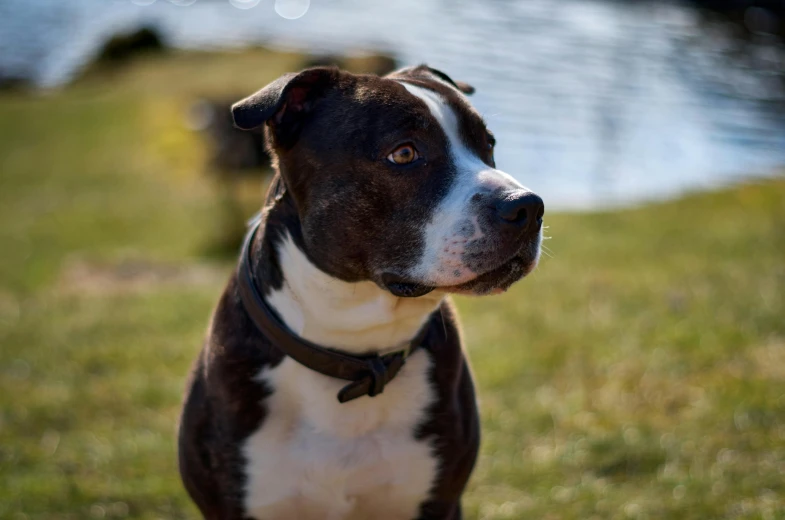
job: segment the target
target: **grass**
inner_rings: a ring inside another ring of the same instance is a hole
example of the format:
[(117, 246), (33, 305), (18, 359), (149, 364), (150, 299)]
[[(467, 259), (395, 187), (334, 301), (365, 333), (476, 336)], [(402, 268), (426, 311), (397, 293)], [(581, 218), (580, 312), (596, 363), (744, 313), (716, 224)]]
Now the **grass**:
[[(468, 519), (785, 518), (785, 180), (776, 180), (621, 212), (547, 215), (550, 256), (532, 276), (499, 298), (458, 300), (480, 394), (484, 429), (482, 455), (465, 499)], [(195, 94), (248, 93), (297, 63), (298, 57), (256, 50), (228, 55), (178, 54), (144, 60), (110, 74), (94, 74), (63, 91), (33, 96), (0, 96), (0, 472), (0, 519), (197, 518), (177, 476), (174, 433), (185, 375), (198, 349), (210, 311), (231, 268), (231, 261), (209, 260), (203, 254), (222, 222), (204, 171), (201, 141), (182, 127), (182, 115)], [(228, 87), (215, 78), (232, 78)]]

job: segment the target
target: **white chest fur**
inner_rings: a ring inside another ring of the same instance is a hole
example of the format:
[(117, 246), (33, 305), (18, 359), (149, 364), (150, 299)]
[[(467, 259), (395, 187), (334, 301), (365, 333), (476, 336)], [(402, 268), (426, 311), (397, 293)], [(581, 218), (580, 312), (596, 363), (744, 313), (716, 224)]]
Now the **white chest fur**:
[(275, 392), (267, 401), (267, 417), (261, 429), (250, 437), (245, 448), (247, 467), (246, 511), (256, 519), (366, 519), (371, 518), (404, 520), (416, 518), (418, 505), (426, 499), (437, 470), (437, 465), (429, 440), (415, 441), (414, 433), (433, 397), (433, 392), (428, 383), (428, 372), (431, 363), (428, 352), (417, 351), (382, 394), (373, 398), (363, 397), (341, 405), (335, 396), (344, 383), (311, 371), (288, 358), (274, 369), (264, 372), (261, 377)]
[[(414, 434), (435, 397), (435, 390), (429, 385), (430, 353), (418, 349), (395, 377), (376, 398), (364, 397), (342, 404), (336, 398), (338, 392), (347, 382), (327, 377), (309, 369), (288, 358), (275, 368), (263, 370), (258, 377), (274, 391), (264, 403), (267, 413), (261, 428), (250, 436), (245, 445), (247, 485), (245, 492), (245, 511), (255, 519), (342, 520), (356, 519), (407, 520), (417, 517), (419, 504), (426, 500), (438, 469), (430, 439), (415, 440)], [(393, 297), (377, 288), (335, 280), (316, 269), (288, 239), (279, 252), (287, 284), (268, 299), (291, 328), (311, 341), (349, 350), (370, 346), (388, 349), (414, 336), (426, 318), (439, 303), (439, 299), (401, 302), (388, 301)]]

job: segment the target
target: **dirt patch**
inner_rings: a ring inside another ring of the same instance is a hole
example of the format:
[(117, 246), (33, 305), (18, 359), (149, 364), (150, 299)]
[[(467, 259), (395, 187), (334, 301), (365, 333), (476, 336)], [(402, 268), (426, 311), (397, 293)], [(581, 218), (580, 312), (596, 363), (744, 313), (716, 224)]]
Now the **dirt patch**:
[(749, 355), (754, 364), (755, 372), (764, 378), (782, 381), (785, 377), (785, 341), (778, 338), (773, 338), (766, 345), (753, 349)]
[(115, 263), (101, 263), (79, 258), (70, 260), (66, 263), (57, 285), (58, 290), (64, 293), (114, 294), (146, 292), (163, 288), (191, 286), (220, 286), (229, 276), (229, 268), (212, 264), (169, 264), (152, 262), (148, 260), (128, 259)]

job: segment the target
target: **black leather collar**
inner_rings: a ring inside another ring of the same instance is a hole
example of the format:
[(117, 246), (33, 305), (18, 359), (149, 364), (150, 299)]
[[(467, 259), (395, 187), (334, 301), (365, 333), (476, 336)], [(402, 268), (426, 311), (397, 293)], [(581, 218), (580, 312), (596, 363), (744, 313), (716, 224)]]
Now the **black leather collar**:
[(383, 392), (385, 385), (393, 379), (404, 364), (408, 356), (423, 344), (428, 328), (426, 324), (406, 349), (383, 356), (356, 356), (343, 353), (314, 344), (293, 333), (278, 317), (265, 300), (257, 285), (250, 260), (251, 247), (262, 220), (258, 219), (249, 231), (244, 242), (237, 274), (240, 294), (244, 308), (258, 329), (268, 337), (274, 346), (299, 363), (317, 372), (332, 377), (352, 381), (338, 392), (338, 400), (343, 403), (365, 395), (373, 397)]

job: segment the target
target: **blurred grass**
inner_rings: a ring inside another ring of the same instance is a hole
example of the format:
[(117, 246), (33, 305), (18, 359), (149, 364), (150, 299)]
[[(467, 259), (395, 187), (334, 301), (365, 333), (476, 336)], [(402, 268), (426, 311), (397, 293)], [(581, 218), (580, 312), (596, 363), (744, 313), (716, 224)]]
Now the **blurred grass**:
[[(468, 519), (785, 518), (785, 181), (777, 180), (625, 211), (548, 215), (551, 257), (528, 279), (500, 298), (458, 300), (480, 392), (484, 427), (483, 452), (465, 500)], [(299, 64), (300, 57), (255, 50), (227, 55), (182, 53), (137, 61), (130, 68), (93, 74), (65, 90), (44, 95), (0, 97), (0, 464), (0, 518), (196, 518), (177, 476), (174, 433), (184, 379), (231, 263), (205, 260), (206, 238), (221, 230), (214, 195), (203, 173), (204, 154), (200, 140), (183, 128), (184, 113), (195, 95), (246, 94)]]

